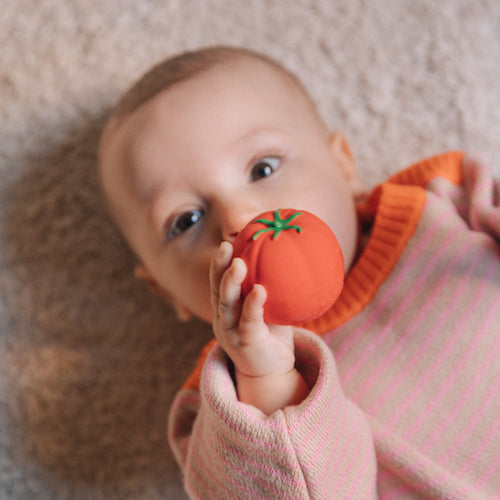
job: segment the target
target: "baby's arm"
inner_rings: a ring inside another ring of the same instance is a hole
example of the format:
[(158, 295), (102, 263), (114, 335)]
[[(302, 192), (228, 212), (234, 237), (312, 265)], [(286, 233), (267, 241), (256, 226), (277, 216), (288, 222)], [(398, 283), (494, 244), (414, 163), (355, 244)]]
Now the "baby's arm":
[(309, 394), (302, 404), (289, 406), (268, 416), (252, 406), (241, 405), (227, 366), (227, 356), (218, 342), (209, 352), (205, 362), (199, 388), (185, 388), (178, 393), (170, 411), (168, 431), (169, 442), (184, 473), (184, 483), (192, 498), (306, 498), (311, 499), (338, 498), (375, 498), (377, 470), (370, 423), (362, 411), (344, 396), (331, 351), (318, 335), (295, 327), (293, 336), (296, 362), (311, 387)]
[(238, 258), (232, 259), (232, 244), (224, 242), (211, 263), (210, 278), (212, 307), (214, 311), (213, 326), (214, 334), (224, 350), (234, 363), (238, 397), (240, 401), (253, 405), (268, 415), (281, 408), (299, 403), (308, 395), (308, 389), (300, 373), (296, 370), (292, 326), (267, 325), (263, 318), (263, 307), (267, 297), (266, 289), (257, 284), (242, 302), (241, 297), (241, 286), (247, 271), (244, 261)]

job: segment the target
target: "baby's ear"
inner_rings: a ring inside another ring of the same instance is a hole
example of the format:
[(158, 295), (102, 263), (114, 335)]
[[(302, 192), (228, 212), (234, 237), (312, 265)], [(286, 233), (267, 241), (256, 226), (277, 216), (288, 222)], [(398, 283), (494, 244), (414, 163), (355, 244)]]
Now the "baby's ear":
[(329, 141), (330, 149), (336, 161), (350, 186), (356, 200), (357, 200), (365, 196), (367, 191), (365, 186), (359, 174), (354, 156), (345, 135), (342, 132), (336, 131), (330, 134)]
[(156, 281), (147, 268), (141, 264), (136, 264), (134, 271), (134, 276), (139, 279), (145, 282), (153, 293), (160, 296), (170, 304), (174, 309), (178, 319), (182, 322), (187, 322), (194, 316), (189, 309), (182, 305)]

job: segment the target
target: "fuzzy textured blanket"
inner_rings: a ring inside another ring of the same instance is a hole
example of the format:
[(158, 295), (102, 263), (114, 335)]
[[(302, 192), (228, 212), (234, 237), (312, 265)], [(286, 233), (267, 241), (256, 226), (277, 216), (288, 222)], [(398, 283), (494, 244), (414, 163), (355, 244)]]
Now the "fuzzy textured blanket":
[(201, 346), (210, 338), (210, 331), (198, 323), (178, 326), (168, 308), (132, 277), (133, 259), (105, 217), (96, 187), (95, 150), (104, 115), (123, 90), (154, 62), (178, 51), (211, 44), (243, 45), (268, 53), (297, 73), (313, 94), (328, 125), (346, 132), (369, 187), (413, 161), (448, 149), (463, 148), (484, 159), (500, 174), (500, 2), (496, 0), (292, 0), (286, 1), (182, 0), (18, 0), (2, 3), (0, 19), (0, 499), (183, 499), (182, 479), (166, 442), (166, 416), (173, 396), (189, 372)]

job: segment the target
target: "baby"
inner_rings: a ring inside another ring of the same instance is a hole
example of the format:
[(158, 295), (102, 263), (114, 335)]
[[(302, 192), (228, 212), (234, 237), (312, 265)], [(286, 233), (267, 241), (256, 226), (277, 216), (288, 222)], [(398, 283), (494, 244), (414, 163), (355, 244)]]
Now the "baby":
[[(127, 92), (115, 109), (103, 133), (99, 151), (100, 180), (111, 216), (139, 260), (135, 272), (172, 305), (181, 321), (196, 316), (212, 324), (216, 341), (207, 347), (197, 370), (178, 394), (169, 417), (169, 440), (184, 474), (186, 490), (194, 498), (496, 498), (500, 497), (500, 248), (499, 188), (484, 167), (458, 153), (449, 153), (425, 160), (395, 175), (365, 198), (353, 156), (342, 133), (329, 133), (309, 95), (294, 75), (266, 56), (242, 49), (218, 47), (182, 54), (156, 66)], [(334, 232), (342, 250), (346, 274), (344, 291), (328, 313), (307, 325), (269, 325), (262, 320), (267, 291), (259, 284), (242, 301), (241, 288), (247, 269), (242, 259), (232, 258), (232, 243), (240, 230), (258, 214), (279, 208), (306, 210), (322, 218)]]

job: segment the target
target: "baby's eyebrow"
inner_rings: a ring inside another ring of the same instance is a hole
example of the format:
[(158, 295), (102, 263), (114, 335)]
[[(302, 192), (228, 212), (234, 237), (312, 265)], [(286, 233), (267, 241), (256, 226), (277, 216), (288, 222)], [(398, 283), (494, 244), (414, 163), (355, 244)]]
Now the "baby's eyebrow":
[(155, 172), (159, 172), (161, 169), (157, 163), (158, 161), (162, 161), (164, 151), (158, 150), (158, 146), (143, 130), (135, 135), (126, 146), (125, 162), (124, 171), (129, 180), (133, 192), (141, 204), (147, 204), (157, 195), (157, 191), (163, 187), (158, 184), (158, 179), (155, 179)]
[(171, 211), (168, 207), (162, 206), (162, 202), (163, 198), (162, 194), (164, 190), (157, 189), (152, 191), (146, 195), (143, 201), (143, 205), (146, 210), (146, 218), (149, 225), (157, 230), (165, 225), (166, 220)]
[(286, 132), (280, 128), (276, 127), (264, 126), (258, 126), (246, 132), (234, 140), (235, 144), (250, 141), (256, 141), (262, 137), (271, 135), (276, 136), (285, 136)]
[(125, 174), (128, 179), (129, 186), (133, 194), (141, 205), (149, 205), (166, 190), (166, 186), (154, 178), (154, 171), (147, 169), (144, 172), (144, 160), (140, 154), (136, 154), (135, 157), (130, 154), (125, 169)]

